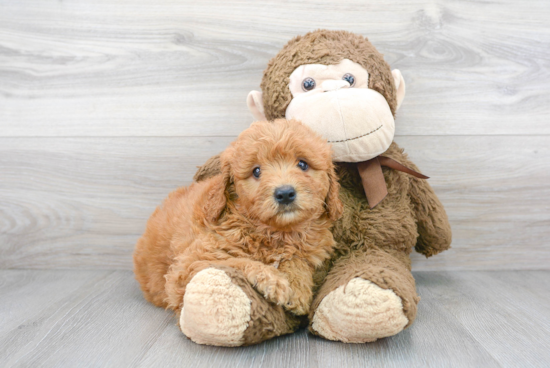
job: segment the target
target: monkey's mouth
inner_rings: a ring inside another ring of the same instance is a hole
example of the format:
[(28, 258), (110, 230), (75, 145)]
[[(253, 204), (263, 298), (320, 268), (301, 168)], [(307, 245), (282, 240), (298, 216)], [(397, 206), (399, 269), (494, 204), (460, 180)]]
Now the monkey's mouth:
[(348, 141), (350, 141), (362, 138), (369, 135), (374, 133), (383, 127), (383, 124), (382, 124), (375, 129), (374, 129), (366, 133), (356, 137), (341, 140), (331, 141), (329, 139), (328, 143), (340, 143)]

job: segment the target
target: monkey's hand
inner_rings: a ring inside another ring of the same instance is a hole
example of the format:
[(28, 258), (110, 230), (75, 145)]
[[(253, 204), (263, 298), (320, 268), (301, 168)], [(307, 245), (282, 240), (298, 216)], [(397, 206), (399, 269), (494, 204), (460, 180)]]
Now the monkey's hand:
[[(450, 248), (452, 237), (451, 230), (447, 215), (443, 206), (427, 181), (415, 178), (411, 178), (411, 186), (409, 191), (409, 195), (414, 208), (418, 226), (418, 230), (419, 236), (414, 250), (428, 257), (439, 253)], [(410, 167), (414, 170), (418, 169), (412, 165)]]

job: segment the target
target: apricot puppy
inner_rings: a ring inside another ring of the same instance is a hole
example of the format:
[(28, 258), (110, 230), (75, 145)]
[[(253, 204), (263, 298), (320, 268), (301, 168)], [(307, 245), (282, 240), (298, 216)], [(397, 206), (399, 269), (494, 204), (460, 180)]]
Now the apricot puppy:
[(334, 171), (329, 143), (300, 122), (281, 119), (273, 122), (256, 122), (241, 134), (220, 157), (222, 173), (207, 180), (180, 188), (170, 194), (164, 202), (151, 216), (144, 234), (137, 243), (134, 255), (135, 272), (146, 299), (154, 304), (181, 312), (186, 286), (198, 272), (210, 267), (230, 267), (242, 271), (249, 283), (269, 301), (282, 305), (294, 314), (303, 315), (308, 313), (312, 298), (313, 270), (331, 255), (334, 241), (329, 228), (342, 213), (342, 205), (338, 197), (339, 187)]

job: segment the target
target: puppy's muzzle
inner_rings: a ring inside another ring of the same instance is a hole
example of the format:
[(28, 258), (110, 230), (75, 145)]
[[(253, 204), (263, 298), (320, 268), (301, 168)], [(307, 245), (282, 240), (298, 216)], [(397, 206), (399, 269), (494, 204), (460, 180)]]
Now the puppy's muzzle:
[(290, 204), (295, 201), (296, 196), (296, 192), (295, 188), (289, 185), (285, 185), (283, 186), (277, 187), (274, 192), (274, 197), (276, 201), (280, 204), (282, 204), (286, 205)]

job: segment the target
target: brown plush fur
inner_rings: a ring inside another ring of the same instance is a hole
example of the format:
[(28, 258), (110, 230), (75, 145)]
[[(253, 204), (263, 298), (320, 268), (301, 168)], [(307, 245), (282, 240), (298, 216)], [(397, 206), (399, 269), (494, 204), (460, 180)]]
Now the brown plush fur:
[[(236, 272), (247, 280), (266, 299), (298, 315), (307, 314), (312, 300), (313, 270), (331, 256), (334, 241), (328, 227), (341, 215), (342, 206), (338, 197), (339, 185), (335, 176), (330, 147), (325, 140), (300, 123), (281, 119), (272, 123), (262, 122), (255, 123), (240, 136), (220, 157), (220, 171), (217, 175), (172, 192), (150, 218), (144, 235), (138, 242), (134, 253), (135, 273), (147, 300), (159, 306), (180, 310), (186, 286), (195, 274), (206, 268), (215, 267), (222, 269), (232, 277), (233, 282), (239, 284)], [(296, 200), (290, 205), (279, 205), (274, 198), (274, 189), (282, 185), (292, 185), (296, 190)], [(310, 168), (304, 171), (296, 165), (301, 160), (307, 162)], [(252, 175), (254, 167), (260, 167), (261, 174), (258, 179)], [(256, 306), (252, 314), (258, 314)], [(275, 332), (287, 331), (283, 328)]]
[[(337, 164), (337, 172), (341, 187), (339, 196), (345, 206), (342, 218), (336, 222), (332, 230), (336, 244), (336, 250), (332, 258), (324, 263), (314, 276), (316, 294), (310, 310), (310, 319), (314, 314), (317, 307), (326, 295), (340, 286), (345, 285), (353, 278), (360, 277), (370, 281), (383, 289), (390, 289), (401, 298), (404, 313), (408, 320), (407, 327), (415, 320), (418, 300), (409, 255), (413, 248), (428, 257), (450, 248), (451, 240), (451, 229), (444, 209), (428, 182), (388, 168), (382, 168), (389, 193), (379, 205), (372, 209), (368, 205), (356, 164), (350, 163)], [(261, 83), (265, 113), (268, 120), (284, 117), (286, 109), (292, 98), (288, 85), (290, 75), (294, 69), (303, 64), (335, 64), (346, 58), (358, 63), (366, 68), (369, 73), (369, 87), (377, 91), (385, 97), (394, 115), (396, 107), (396, 92), (389, 65), (366, 38), (349, 32), (320, 30), (292, 39), (269, 63)], [(394, 159), (408, 167), (420, 172), (398, 145), (393, 143), (383, 155)], [(213, 156), (196, 174), (195, 180), (200, 181), (219, 173), (219, 159)], [(258, 342), (266, 337), (258, 337)]]
[[(450, 227), (444, 210), (432, 189), (427, 182), (398, 171), (383, 167), (384, 175), (388, 190), (388, 195), (379, 205), (372, 209), (368, 205), (356, 164), (338, 164), (337, 169), (341, 185), (340, 196), (344, 205), (344, 215), (334, 226), (332, 231), (337, 244), (334, 256), (323, 272), (328, 273), (321, 288), (317, 294), (311, 309), (311, 316), (323, 298), (330, 292), (355, 277), (361, 277), (374, 283), (384, 289), (391, 289), (402, 299), (404, 312), (409, 321), (408, 326), (414, 321), (416, 314), (416, 306), (420, 298), (416, 295), (415, 283), (411, 273), (411, 265), (409, 255), (416, 245), (416, 250), (429, 257), (449, 248), (451, 237)], [(419, 170), (394, 142), (383, 155), (392, 158), (413, 169)]]

